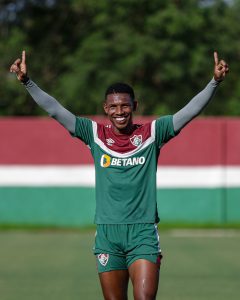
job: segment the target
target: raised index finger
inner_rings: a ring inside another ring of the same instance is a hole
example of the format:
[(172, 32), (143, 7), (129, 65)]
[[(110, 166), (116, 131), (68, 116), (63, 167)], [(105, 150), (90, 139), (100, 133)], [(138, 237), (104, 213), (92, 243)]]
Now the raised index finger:
[(25, 64), (26, 62), (26, 54), (24, 49), (22, 52), (22, 63)]
[(215, 65), (218, 65), (219, 61), (218, 56), (218, 54), (215, 50), (214, 52), (214, 59)]

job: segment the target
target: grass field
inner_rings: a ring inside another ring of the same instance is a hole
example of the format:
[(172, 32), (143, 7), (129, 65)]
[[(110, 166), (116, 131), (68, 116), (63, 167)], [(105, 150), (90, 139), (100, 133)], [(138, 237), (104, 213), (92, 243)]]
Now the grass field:
[[(2, 230), (0, 234), (0, 300), (7, 300), (71, 300), (79, 299), (88, 300), (103, 300), (95, 268), (95, 259), (91, 252), (94, 235), (94, 231), (22, 231), (16, 230), (6, 231)], [(227, 230), (223, 231), (215, 230), (169, 230), (160, 232), (162, 248), (164, 252), (164, 259), (161, 272), (160, 288), (157, 299), (168, 300), (204, 300), (208, 299), (215, 300), (232, 300), (239, 299), (240, 285), (240, 230)], [(132, 300), (131, 287), (129, 293)]]

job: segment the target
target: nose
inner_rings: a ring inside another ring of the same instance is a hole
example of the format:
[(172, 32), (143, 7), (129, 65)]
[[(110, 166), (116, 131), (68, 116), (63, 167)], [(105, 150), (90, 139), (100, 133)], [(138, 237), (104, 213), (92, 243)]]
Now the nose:
[(116, 114), (118, 115), (122, 115), (123, 114), (123, 110), (121, 106), (117, 106), (116, 109)]

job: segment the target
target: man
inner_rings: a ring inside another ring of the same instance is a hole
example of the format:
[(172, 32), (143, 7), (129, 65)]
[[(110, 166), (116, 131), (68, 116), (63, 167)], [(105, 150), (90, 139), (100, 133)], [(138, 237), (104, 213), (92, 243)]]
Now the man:
[(105, 299), (116, 300), (127, 300), (127, 291), (129, 276), (133, 284), (134, 299), (138, 300), (142, 299), (149, 300), (155, 299), (158, 287), (161, 258), (161, 253), (157, 228), (158, 216), (156, 200), (156, 178), (157, 162), (161, 147), (178, 133), (189, 122), (200, 113), (212, 98), (218, 85), (225, 77), (229, 70), (228, 66), (225, 61), (218, 59), (218, 54), (214, 51), (214, 76), (207, 86), (184, 107), (173, 115), (165, 116), (145, 125), (134, 124), (132, 116), (137, 107), (137, 102), (135, 98), (133, 89), (128, 85), (123, 83), (114, 84), (107, 89), (105, 96), (104, 109), (112, 125), (104, 126), (88, 119), (77, 117), (59, 104), (57, 100), (45, 93), (32, 81), (27, 76), (25, 51), (22, 51), (22, 59), (17, 59), (10, 68), (10, 72), (16, 73), (17, 77), (24, 85), (34, 100), (54, 118), (59, 122), (74, 136), (79, 138), (90, 147), (95, 162), (96, 178), (96, 208), (95, 221), (97, 228), (94, 251), (96, 257), (100, 281)]

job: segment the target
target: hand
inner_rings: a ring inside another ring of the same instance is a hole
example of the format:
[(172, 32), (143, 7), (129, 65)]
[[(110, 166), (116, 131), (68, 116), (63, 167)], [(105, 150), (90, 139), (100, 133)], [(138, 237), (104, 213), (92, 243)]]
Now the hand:
[(224, 80), (224, 79), (226, 75), (229, 71), (229, 67), (227, 63), (223, 60), (219, 60), (221, 61), (219, 63), (218, 54), (215, 50), (214, 55), (214, 60), (215, 64), (214, 69), (214, 78), (216, 81), (220, 81)]
[(10, 68), (10, 72), (15, 73), (18, 79), (18, 80), (23, 82), (26, 81), (27, 77), (27, 73), (26, 58), (26, 54), (24, 49), (22, 52), (22, 59), (18, 58), (11, 66)]

